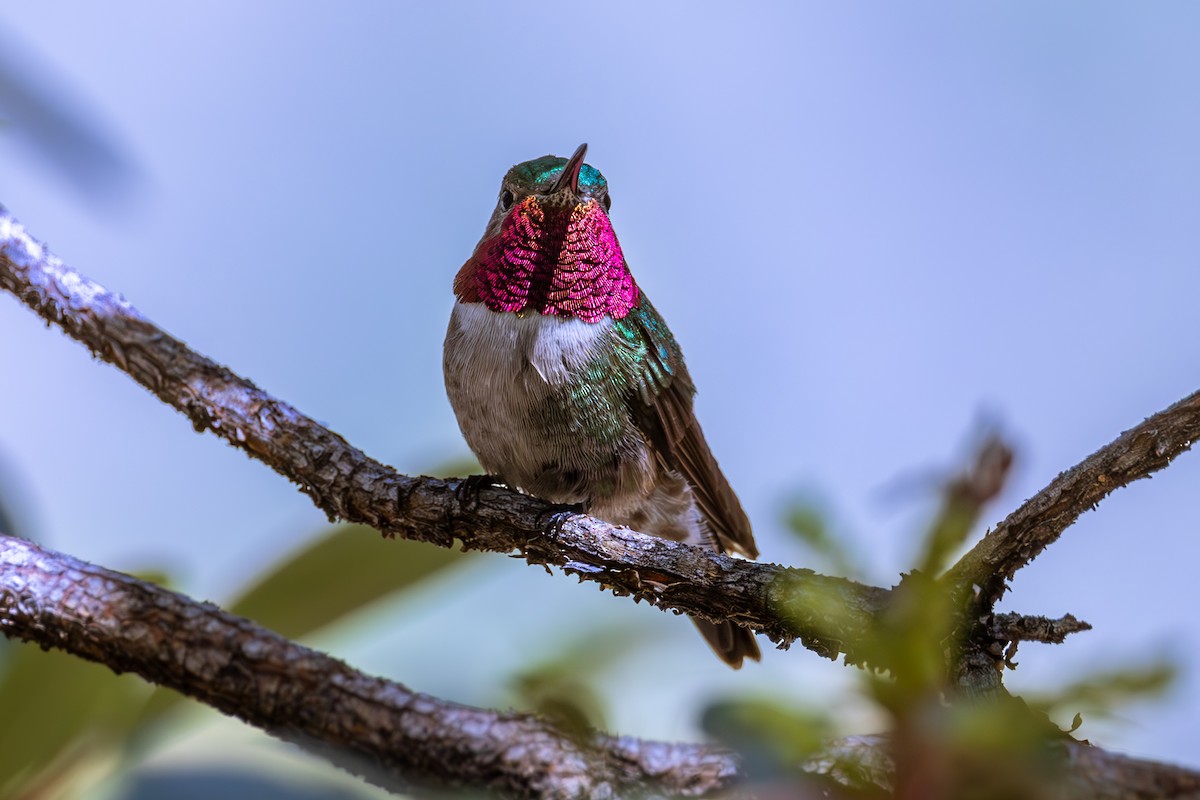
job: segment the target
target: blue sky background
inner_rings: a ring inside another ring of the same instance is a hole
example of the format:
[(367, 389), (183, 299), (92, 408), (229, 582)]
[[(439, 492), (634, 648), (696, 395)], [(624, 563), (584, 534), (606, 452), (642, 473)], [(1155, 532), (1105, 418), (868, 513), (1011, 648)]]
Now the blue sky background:
[[(1200, 49), (1195, 45), (1200, 6), (1186, 3), (616, 4), (36, 2), (6, 3), (0, 41), (36, 85), (94, 120), (138, 167), (142, 189), (120, 206), (88, 199), (38, 156), (15, 119), (0, 135), (0, 200), (70, 264), (124, 296), (169, 330), (402, 470), (423, 471), (466, 451), (442, 388), (440, 354), (453, 274), (475, 246), (508, 166), (543, 153), (569, 154), (582, 140), (613, 188), (613, 221), (635, 275), (676, 333), (701, 392), (696, 405), (711, 444), (754, 521), (764, 559), (804, 565), (806, 557), (779, 522), (788, 496), (815, 495), (868, 561), (872, 580), (893, 583), (933, 509), (931, 478), (958, 464), (984, 421), (998, 424), (1019, 446), (1015, 479), (987, 516), (991, 523), (1119, 432), (1199, 387), (1195, 305), (1200, 292)], [(55, 547), (118, 569), (165, 565), (192, 595), (220, 598), (324, 523), (314, 507), (278, 475), (192, 428), (178, 415), (6, 297), (0, 300), (0, 459), (28, 530)], [(709, 655), (687, 623), (498, 557), (327, 644), (358, 665), (455, 700), (497, 704), (499, 682), (530, 653), (630, 619), (645, 642), (606, 675), (613, 727), (625, 734), (689, 738), (700, 698), (755, 687), (821, 705), (854, 674), (799, 649), (734, 674)], [(1129, 707), (1115, 725), (1087, 719), (1082, 733), (1098, 743), (1200, 766), (1194, 723), (1200, 712), (1200, 621), (1195, 617), (1199, 459), (1190, 453), (1161, 475), (1117, 493), (1015, 579), (1008, 608), (1055, 615), (1070, 611), (1097, 627), (1060, 647), (1024, 646), (1013, 688), (1048, 687), (1078, 672), (1167, 653), (1186, 667), (1166, 701)], [(872, 728), (868, 714), (848, 701), (847, 728)]]

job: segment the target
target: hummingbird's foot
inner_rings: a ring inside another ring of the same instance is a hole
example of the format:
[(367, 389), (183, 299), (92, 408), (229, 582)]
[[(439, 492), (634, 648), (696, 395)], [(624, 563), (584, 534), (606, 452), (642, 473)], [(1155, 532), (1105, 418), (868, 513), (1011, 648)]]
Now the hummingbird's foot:
[(459, 505), (466, 511), (474, 511), (478, 505), (480, 492), (486, 487), (503, 485), (501, 480), (496, 476), (483, 474), (481, 475), (471, 475), (464, 478), (455, 490), (455, 497)]
[(539, 516), (539, 525), (548, 535), (557, 536), (562, 533), (563, 528), (568, 521), (574, 516), (587, 513), (587, 503), (576, 503), (574, 504), (556, 504)]

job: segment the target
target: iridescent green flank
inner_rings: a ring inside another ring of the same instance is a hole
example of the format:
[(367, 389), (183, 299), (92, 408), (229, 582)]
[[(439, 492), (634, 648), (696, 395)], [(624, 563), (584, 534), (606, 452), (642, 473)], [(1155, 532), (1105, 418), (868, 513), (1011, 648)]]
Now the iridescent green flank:
[[(544, 190), (549, 188), (561, 173), (567, 158), (546, 155), (514, 166), (509, 172), (505, 179), (532, 190)], [(579, 183), (581, 190), (590, 193), (596, 193), (607, 188), (606, 178), (596, 169), (585, 163), (580, 170)]]
[[(543, 428), (549, 437), (565, 441), (584, 439), (608, 445), (620, 442), (627, 434), (631, 422), (656, 439), (657, 426), (652, 409), (659, 395), (678, 379), (682, 366), (681, 352), (673, 336), (643, 293), (638, 306), (625, 317), (612, 323), (612, 346), (602, 347), (574, 380), (562, 386), (535, 410), (531, 423)], [(599, 471), (593, 480), (602, 481), (616, 477), (616, 472)], [(613, 490), (613, 485), (595, 485), (591, 490), (600, 493)], [(684, 376), (684, 392), (689, 398), (693, 390), (689, 379)]]
[(682, 361), (681, 351), (673, 336), (643, 292), (639, 304), (630, 314), (614, 323), (614, 333), (620, 337), (621, 346), (614, 349), (615, 358), (619, 361), (620, 372), (624, 372), (630, 388), (636, 391), (642, 404), (651, 406), (658, 394), (669, 386), (674, 378)]

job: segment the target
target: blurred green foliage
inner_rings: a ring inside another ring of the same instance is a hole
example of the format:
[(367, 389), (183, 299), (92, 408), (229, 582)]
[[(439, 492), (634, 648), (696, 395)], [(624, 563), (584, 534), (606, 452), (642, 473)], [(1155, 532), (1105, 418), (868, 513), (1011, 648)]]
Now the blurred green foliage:
[(621, 625), (594, 631), (563, 641), (550, 655), (524, 667), (507, 681), (512, 702), (516, 707), (542, 715), (570, 735), (584, 735), (590, 730), (606, 730), (606, 707), (602, 695), (595, 687), (596, 680), (602, 672), (635, 650), (644, 642), (633, 627)]
[[(0, 676), (0, 718), (7, 722), (0, 729), (0, 797), (52, 797), (69, 787), (72, 772), (81, 771), (91, 763), (113, 753), (126, 740), (153, 688), (134, 675), (114, 676), (110, 669), (58, 651), (44, 651), (33, 645), (15, 647)], [(34, 721), (38, 724), (13, 724)]]
[(335, 528), (308, 547), (262, 576), (227, 607), (230, 612), (254, 620), (291, 639), (301, 638), (381, 598), (398, 591), (412, 589), (471, 555), (415, 542), (396, 540), (381, 548), (380, 535), (371, 528), (360, 525), (346, 525)]
[[(1064, 734), (1049, 724), (1046, 714), (1074, 714), (1077, 728), (1081, 712), (1104, 716), (1128, 701), (1163, 695), (1177, 673), (1169, 659), (1097, 672), (1026, 702), (1005, 696), (946, 703), (946, 651), (952, 647), (953, 611), (935, 579), (975, 526), (982, 505), (997, 493), (1012, 456), (994, 436), (982, 444), (975, 469), (946, 485), (942, 509), (924, 537), (919, 562), (902, 584), (888, 621), (870, 634), (867, 646), (892, 665), (899, 679), (863, 672), (863, 690), (891, 719), (897, 780), (903, 797), (1031, 798), (1052, 797), (1053, 741)], [(181, 696), (62, 653), (29, 646), (9, 647), (0, 639), (0, 719), (11, 723), (0, 727), (0, 798), (72, 796), (74, 777), (99, 763), (120, 764), (139, 735), (182, 703)], [(382, 599), (415, 589), (462, 563), (465, 555), (412, 542), (391, 542), (383, 558), (374, 532), (360, 526), (335, 526), (259, 577), (228, 608), (292, 639), (311, 635)], [(41, 74), (0, 62), (0, 97), (36, 149), (65, 171), (78, 186), (107, 199), (133, 176), (131, 164), (91, 121), (70, 110)], [(703, 709), (702, 725), (710, 735), (742, 753), (750, 780), (777, 784), (782, 777), (801, 781), (800, 766), (821, 752), (838, 730), (831, 709), (806, 709), (771, 695), (718, 698)], [(542, 714), (573, 735), (605, 726), (604, 702), (592, 684), (596, 674), (639, 644), (626, 629), (612, 629), (565, 643), (554, 655), (519, 671), (508, 683), (516, 705)], [(868, 565), (848, 545), (849, 537), (832, 529), (829, 512), (811, 497), (795, 498), (785, 514), (789, 529), (835, 574), (850, 577), (866, 574)], [(841, 612), (836, 599), (809, 593), (792, 598), (785, 611), (811, 619), (831, 619)], [(477, 462), (464, 459), (442, 465), (434, 474), (460, 475), (480, 472)], [(0, 497), (0, 532), (15, 534), (13, 518)], [(168, 576), (157, 573), (144, 578), (167, 586)], [(10, 724), (15, 720), (42, 720), (41, 725)]]
[[(887, 621), (868, 633), (865, 646), (894, 667), (894, 676), (863, 672), (861, 691), (890, 719), (896, 780), (914, 797), (1041, 798), (1052, 784), (1056, 758), (1053, 744), (1067, 736), (1047, 716), (1107, 715), (1126, 702), (1162, 694), (1176, 674), (1167, 658), (1087, 676), (1026, 702), (1006, 696), (947, 702), (946, 652), (953, 647), (954, 609), (934, 578), (974, 529), (983, 502), (992, 495), (969, 475), (946, 484), (942, 507), (922, 540), (917, 568), (904, 577)], [(44, 720), (39, 726), (9, 725), (0, 729), (0, 796), (19, 798), (80, 797), (103, 772), (129, 767), (154, 726), (184, 704), (182, 696), (64, 654), (18, 645), (0, 663), (0, 720)], [(290, 638), (309, 637), (384, 598), (419, 589), (475, 556), (401, 540), (381, 545), (376, 532), (361, 526), (335, 525), (255, 579), (226, 607)], [(701, 712), (702, 729), (743, 755), (747, 777), (763, 786), (809, 786), (802, 766), (820, 757), (839, 731), (836, 707), (807, 708), (777, 696), (757, 694), (714, 699)], [(508, 680), (509, 703), (542, 715), (572, 736), (607, 727), (607, 708), (596, 684), (599, 674), (644, 644), (631, 629), (623, 626), (585, 633), (563, 642), (549, 655), (522, 668)], [(844, 574), (862, 574), (865, 564), (833, 534), (818, 503), (793, 502), (786, 519), (795, 533)], [(784, 612), (833, 621), (842, 610), (838, 600), (805, 591), (793, 597)], [(445, 474), (476, 471), (477, 464), (445, 464)], [(156, 572), (139, 576), (166, 585), (170, 577)]]
[(810, 492), (798, 493), (787, 502), (784, 513), (785, 528), (802, 542), (818, 561), (816, 565), (806, 565), (834, 575), (860, 580), (865, 573), (864, 559), (853, 549), (853, 537), (846, 531), (835, 527), (832, 513), (827, 504)]
[(835, 734), (838, 729), (829, 709), (808, 708), (771, 696), (748, 695), (742, 697), (721, 699), (708, 704), (702, 712), (701, 727), (712, 737), (745, 755), (744, 765), (748, 778), (753, 781), (772, 780), (795, 773), (798, 766), (820, 751)]
[[(1104, 716), (1126, 702), (1162, 695), (1176, 673), (1167, 658), (1093, 674), (1027, 702), (1002, 690), (977, 696), (956, 692), (952, 676), (947, 674), (947, 657), (962, 644), (954, 639), (958, 609), (937, 579), (977, 525), (981, 510), (999, 492), (1013, 455), (1001, 441), (990, 435), (980, 445), (973, 465), (943, 485), (942, 506), (922, 538), (917, 566), (898, 585), (888, 617), (857, 643), (872, 655), (869, 662), (890, 664), (889, 673), (861, 672), (861, 691), (890, 719), (890, 766), (873, 771), (867, 765), (841, 762), (853, 748), (829, 755), (829, 741), (837, 731), (837, 720), (828, 713), (790, 706), (778, 698), (757, 696), (729, 697), (711, 702), (703, 712), (703, 726), (710, 735), (742, 753), (748, 779), (771, 797), (779, 786), (810, 787), (812, 777), (804, 774), (805, 764), (839, 762), (843, 774), (873, 772), (863, 782), (905, 797), (1004, 800), (1053, 798), (1063, 749), (1054, 745), (1065, 741), (1069, 735), (1051, 722), (1047, 712), (1075, 715), (1071, 730), (1079, 727), (1081, 711)], [(814, 502), (793, 502), (785, 518), (794, 532), (843, 575), (862, 574), (866, 567), (829, 532), (828, 517)], [(843, 625), (841, 603), (802, 584), (782, 609), (809, 625), (824, 619)]]
[(1132, 663), (1122, 667), (1101, 669), (1078, 678), (1053, 691), (1033, 695), (1027, 698), (1030, 705), (1053, 717), (1064, 718), (1075, 714), (1077, 724), (1083, 718), (1098, 718), (1113, 717), (1127, 703), (1163, 697), (1170, 690), (1179, 676), (1179, 666), (1172, 658), (1160, 655), (1144, 663)]

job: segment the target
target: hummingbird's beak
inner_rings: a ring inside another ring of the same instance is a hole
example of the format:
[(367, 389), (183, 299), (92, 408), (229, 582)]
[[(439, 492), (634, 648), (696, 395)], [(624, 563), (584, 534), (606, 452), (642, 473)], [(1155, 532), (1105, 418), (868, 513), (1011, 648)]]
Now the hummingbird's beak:
[(584, 162), (584, 158), (588, 145), (584, 143), (578, 147), (574, 153), (567, 161), (562, 172), (548, 194), (554, 194), (569, 186), (573, 193), (578, 194), (579, 184), (579, 174)]

